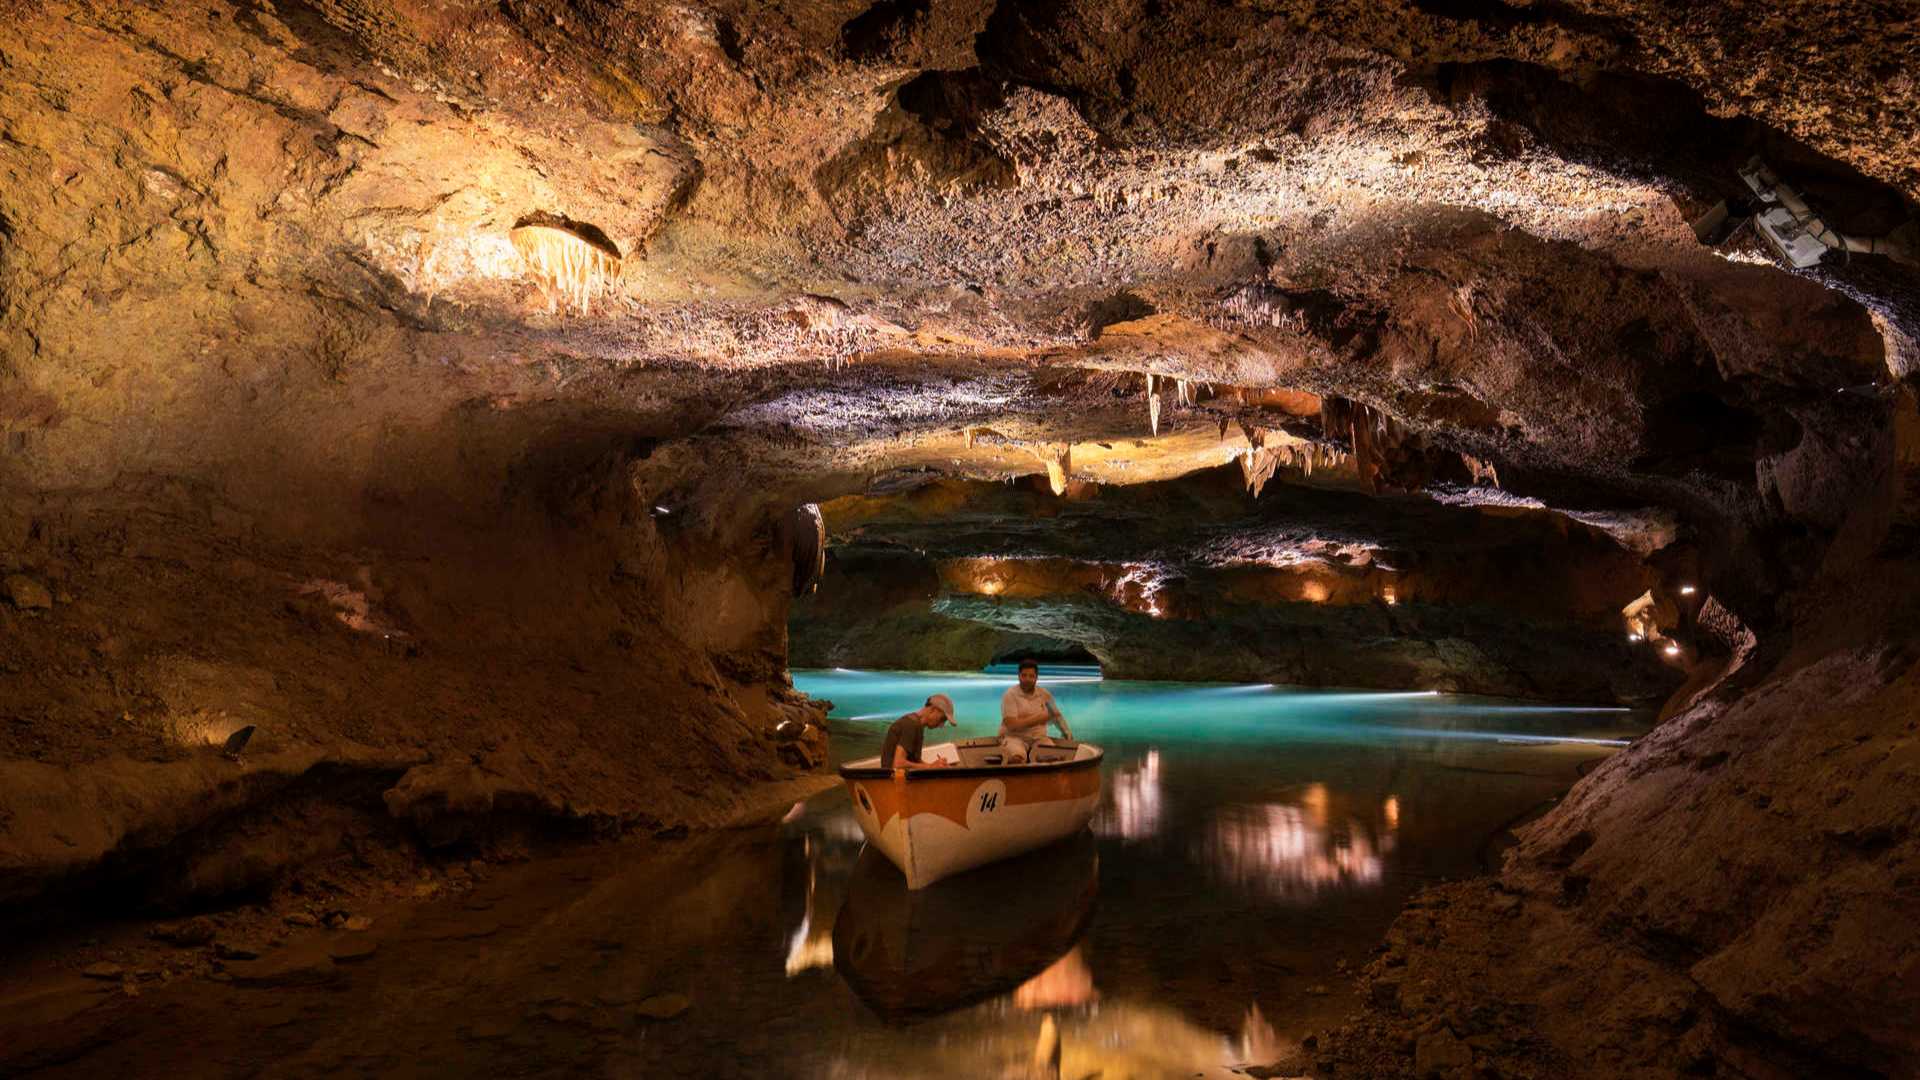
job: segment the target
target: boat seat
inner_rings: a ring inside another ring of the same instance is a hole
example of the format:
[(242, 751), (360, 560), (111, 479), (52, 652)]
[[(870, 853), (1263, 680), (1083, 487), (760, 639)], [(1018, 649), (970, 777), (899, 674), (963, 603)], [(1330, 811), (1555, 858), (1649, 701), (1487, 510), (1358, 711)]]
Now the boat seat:
[(973, 767), (1000, 765), (1003, 761), (1000, 739), (993, 737), (963, 740), (955, 744), (962, 766)]
[[(1002, 742), (997, 736), (958, 741), (954, 745), (959, 757), (959, 765), (967, 767), (998, 766), (1004, 764)], [(1076, 741), (1049, 739), (1036, 742), (1029, 762), (1036, 764), (1075, 760), (1080, 744)]]
[(1031, 761), (1035, 764), (1073, 760), (1077, 756), (1079, 745), (1077, 741), (1046, 739), (1035, 744), (1032, 752)]

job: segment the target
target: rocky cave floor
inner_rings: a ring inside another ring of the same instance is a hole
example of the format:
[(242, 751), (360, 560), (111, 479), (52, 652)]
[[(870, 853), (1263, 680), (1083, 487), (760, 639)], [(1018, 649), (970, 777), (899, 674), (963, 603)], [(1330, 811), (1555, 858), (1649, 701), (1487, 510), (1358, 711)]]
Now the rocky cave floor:
[[(123, 995), (287, 933), (279, 952), (354, 938), (331, 917), (381, 919), (423, 885), (457, 893), (511, 859), (577, 843), (702, 833), (824, 780), (824, 708), (792, 690), (791, 665), (970, 666), (1026, 646), (1094, 656), (1115, 675), (1462, 691), (1659, 707), (1660, 723), (1525, 829), (1498, 874), (1424, 895), (1361, 977), (1365, 1009), (1287, 1067), (1346, 1075), (1900, 1077), (1920, 1074), (1920, 687), (1920, 278), (1920, 10), (1864, 0), (1382, 0), (747, 0), (614, 4), (585, 0), (0, 0), (0, 915), (30, 927), (61, 914), (159, 920), (197, 940), (211, 911), (212, 942), (174, 946), (133, 925), (32, 959)], [(1760, 220), (1792, 205), (1801, 238), (1769, 242)], [(255, 736), (236, 764), (220, 748), (248, 726)]]

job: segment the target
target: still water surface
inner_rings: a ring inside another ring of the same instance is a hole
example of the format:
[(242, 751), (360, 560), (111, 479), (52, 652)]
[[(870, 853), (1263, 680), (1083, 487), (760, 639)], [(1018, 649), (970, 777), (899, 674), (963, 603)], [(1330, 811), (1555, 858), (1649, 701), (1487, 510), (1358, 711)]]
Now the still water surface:
[[(789, 941), (785, 974), (851, 992), (860, 1004), (839, 1020), (836, 1051), (820, 1060), (820, 1075), (997, 1075), (1029, 1055), (1044, 1012), (1061, 1025), (1065, 1075), (1230, 1075), (1233, 1065), (1271, 1062), (1298, 1052), (1297, 1040), (1353, 1005), (1347, 972), (1363, 965), (1405, 898), (1424, 883), (1492, 869), (1505, 827), (1567, 789), (1585, 768), (1645, 730), (1645, 717), (1621, 709), (1563, 708), (1433, 694), (1314, 691), (1275, 687), (1102, 681), (1095, 669), (1049, 669), (1044, 677), (1078, 737), (1107, 749), (1103, 801), (1089, 838), (909, 894), (888, 862), (863, 848), (843, 793), (814, 799), (787, 824), (808, 858), (807, 911)], [(875, 753), (887, 723), (938, 690), (955, 698), (959, 724), (936, 738), (992, 735), (1011, 670), (977, 674), (833, 671), (795, 672), (797, 687), (834, 702), (835, 755), (843, 761)], [(938, 1064), (923, 1054), (930, 1039), (944, 1047)]]
[[(1111, 682), (1084, 671), (1046, 677), (1078, 736), (1107, 748), (1102, 805), (1089, 835), (910, 894), (893, 866), (864, 847), (842, 788), (794, 806), (784, 822), (492, 866), (470, 890), (382, 911), (365, 936), (296, 929), (267, 959), (285, 969), (275, 982), (154, 982), (137, 998), (72, 974), (31, 1045), (0, 1046), (0, 1076), (20, 1065), (39, 1077), (174, 1075), (257, 1077), (996, 1077), (1024, 1075), (1045, 1015), (1056, 1019), (1065, 1077), (1232, 1077), (1235, 1065), (1283, 1061), (1355, 1003), (1349, 972), (1364, 964), (1405, 898), (1424, 883), (1482, 872), (1503, 827), (1571, 786), (1581, 770), (1643, 730), (1643, 717), (1437, 696)], [(940, 689), (957, 699), (961, 736), (991, 734), (1010, 674), (889, 674), (798, 671), (800, 688), (835, 701), (834, 752), (841, 760), (873, 755), (888, 721)], [(352, 963), (326, 960), (343, 938), (362, 943)]]

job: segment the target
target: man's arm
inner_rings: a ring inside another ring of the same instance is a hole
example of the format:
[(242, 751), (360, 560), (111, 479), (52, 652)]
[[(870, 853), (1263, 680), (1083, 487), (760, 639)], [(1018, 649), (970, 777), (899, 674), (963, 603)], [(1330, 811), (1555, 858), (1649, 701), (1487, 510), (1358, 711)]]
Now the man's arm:
[(889, 767), (894, 768), (909, 768), (926, 767), (930, 768), (947, 767), (950, 763), (941, 758), (930, 761), (915, 760), (909, 757), (907, 749), (903, 746), (895, 745), (893, 755), (893, 761)]
[(1062, 737), (1070, 741), (1074, 739), (1065, 717), (1049, 693), (1047, 701), (1047, 707), (1050, 717), (1057, 725), (1062, 733)]

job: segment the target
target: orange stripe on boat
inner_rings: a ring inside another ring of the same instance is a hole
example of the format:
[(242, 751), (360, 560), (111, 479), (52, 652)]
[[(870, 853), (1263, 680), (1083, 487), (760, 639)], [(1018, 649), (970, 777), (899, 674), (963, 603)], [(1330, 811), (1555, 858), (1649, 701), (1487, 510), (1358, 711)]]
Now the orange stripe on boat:
[(1090, 797), (1100, 790), (1099, 768), (1093, 766), (1022, 773), (1015, 767), (989, 776), (972, 775), (947, 777), (922, 773), (915, 779), (907, 779), (903, 770), (886, 779), (869, 779), (852, 782), (856, 800), (864, 793), (880, 828), (904, 810), (910, 816), (933, 813), (966, 828), (968, 810), (980, 785), (994, 779), (1005, 784), (1005, 805), (1026, 805)]

